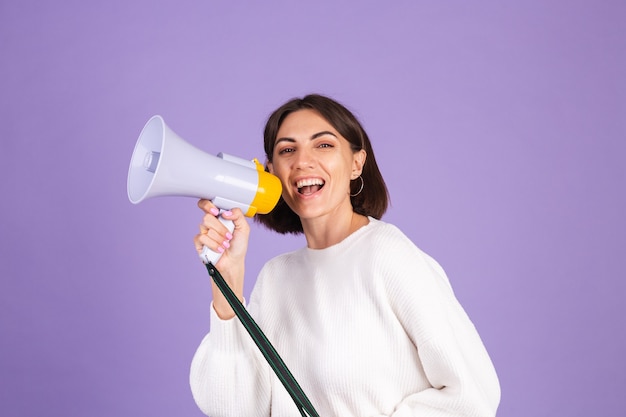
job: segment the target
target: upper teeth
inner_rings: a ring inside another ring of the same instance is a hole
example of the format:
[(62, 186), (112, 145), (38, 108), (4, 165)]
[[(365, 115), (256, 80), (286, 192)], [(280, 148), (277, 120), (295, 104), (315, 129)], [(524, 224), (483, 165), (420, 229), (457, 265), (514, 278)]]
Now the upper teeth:
[(301, 188), (305, 186), (322, 185), (324, 184), (324, 181), (318, 178), (313, 178), (309, 179), (304, 179), (297, 181), (296, 186), (297, 184), (297, 188)]

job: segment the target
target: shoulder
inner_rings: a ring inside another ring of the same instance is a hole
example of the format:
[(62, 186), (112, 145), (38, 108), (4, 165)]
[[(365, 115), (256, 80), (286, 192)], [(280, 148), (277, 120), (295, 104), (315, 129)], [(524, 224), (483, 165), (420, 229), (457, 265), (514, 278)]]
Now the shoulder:
[(373, 227), (368, 238), (372, 245), (373, 250), (372, 255), (381, 269), (388, 272), (383, 275), (392, 276), (400, 281), (419, 282), (430, 277), (450, 285), (444, 270), (436, 260), (420, 248), (399, 228), (393, 224), (374, 219), (371, 223)]
[(414, 256), (424, 254), (411, 239), (399, 228), (393, 224), (371, 218), (366, 235), (364, 235), (362, 240), (373, 246), (387, 256), (397, 253), (399, 257), (410, 255)]

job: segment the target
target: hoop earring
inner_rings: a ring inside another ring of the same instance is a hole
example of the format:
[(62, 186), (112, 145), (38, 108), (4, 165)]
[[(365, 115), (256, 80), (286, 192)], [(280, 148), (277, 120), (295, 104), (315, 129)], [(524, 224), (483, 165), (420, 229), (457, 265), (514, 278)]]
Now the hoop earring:
[(359, 190), (354, 194), (350, 194), (350, 197), (354, 197), (359, 195), (362, 191), (364, 187), (364, 181), (361, 175), (360, 174), (358, 178), (361, 180), (361, 184)]

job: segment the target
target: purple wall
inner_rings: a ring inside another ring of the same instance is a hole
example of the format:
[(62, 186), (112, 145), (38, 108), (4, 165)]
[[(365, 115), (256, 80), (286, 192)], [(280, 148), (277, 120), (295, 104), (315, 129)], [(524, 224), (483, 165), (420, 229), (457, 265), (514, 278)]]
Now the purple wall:
[[(389, 185), (393, 204), (385, 219), (396, 224), (446, 268), (459, 297), (479, 329), (499, 371), (503, 393), (499, 416), (622, 416), (626, 411), (622, 394), (626, 390), (625, 273), (626, 6), (620, 1), (440, 2), (411, 1), (265, 2), (172, 1), (42, 2), (0, 1), (0, 189), (2, 213), (0, 224), (0, 414), (4, 416), (200, 416), (188, 389), (188, 369), (193, 352), (208, 328), (209, 279), (196, 257), (191, 240), (200, 218), (193, 199), (153, 199), (134, 207), (126, 197), (126, 176), (133, 145), (146, 119), (158, 112), (184, 139), (209, 152), (262, 158), (261, 131), (268, 113), (288, 98), (314, 91), (334, 96), (356, 112), (372, 137), (379, 163)], [(300, 239), (285, 239), (254, 226), (248, 268), (247, 292), (263, 262), (272, 255), (304, 244)]]

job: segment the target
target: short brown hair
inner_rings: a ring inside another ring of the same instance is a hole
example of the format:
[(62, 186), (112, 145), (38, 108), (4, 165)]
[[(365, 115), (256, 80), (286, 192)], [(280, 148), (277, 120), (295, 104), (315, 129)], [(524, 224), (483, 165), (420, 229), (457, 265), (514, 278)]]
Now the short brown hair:
[[(357, 179), (351, 182), (351, 201), (354, 212), (380, 219), (388, 207), (389, 199), (388, 191), (375, 159), (371, 143), (365, 131), (357, 119), (345, 106), (330, 98), (315, 93), (301, 98), (295, 98), (285, 103), (271, 114), (264, 129), (264, 148), (266, 156), (268, 162), (272, 162), (273, 153), (277, 134), (285, 118), (290, 114), (299, 110), (308, 109), (316, 111), (342, 135), (350, 144), (354, 152), (364, 149), (367, 155), (361, 176), (363, 183), (363, 187), (360, 193), (361, 180)], [(299, 217), (286, 203), (281, 196), (276, 207), (268, 215), (256, 214), (255, 220), (270, 229), (283, 234), (291, 233), (298, 234), (304, 231)]]

